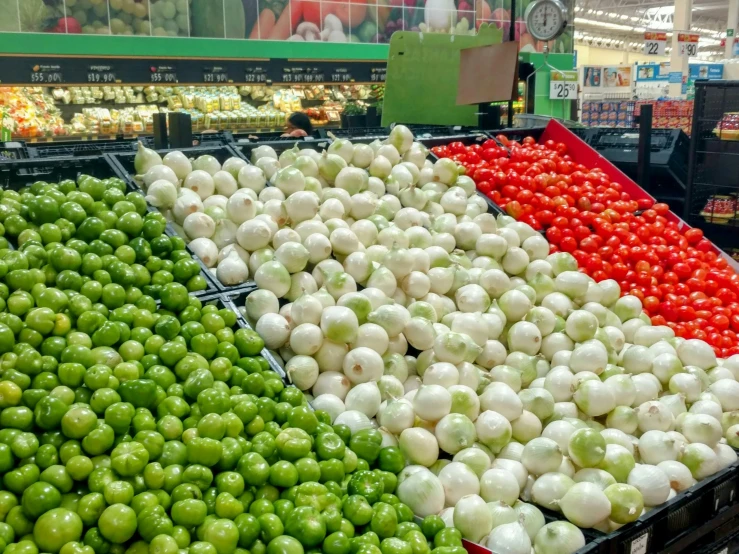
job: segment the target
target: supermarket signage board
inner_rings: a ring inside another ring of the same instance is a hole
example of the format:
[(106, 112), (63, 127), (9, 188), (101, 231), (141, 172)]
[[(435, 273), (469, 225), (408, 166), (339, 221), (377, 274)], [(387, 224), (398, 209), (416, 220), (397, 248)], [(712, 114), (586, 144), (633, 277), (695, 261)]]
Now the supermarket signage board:
[(461, 50), (502, 43), (502, 31), (495, 26), (482, 23), (476, 35), (457, 35), (403, 31), (394, 33), (391, 38), (387, 70), (387, 79), (383, 106), (382, 125), (387, 126), (396, 122), (424, 124), (475, 126), (478, 121), (477, 106), (457, 105), (458, 84), (460, 76)]
[(645, 31), (644, 53), (647, 55), (652, 55), (665, 56), (667, 41), (667, 36), (666, 32)]
[(572, 100), (577, 99), (578, 85), (578, 71), (550, 71), (550, 81), (549, 98), (553, 100)]
[(697, 51), (700, 35), (696, 33), (680, 32), (678, 34), (678, 55), (682, 57), (693, 57), (697, 55)]
[(124, 85), (137, 86), (213, 85), (230, 86), (235, 85), (348, 84), (381, 84), (385, 82), (387, 67), (386, 61), (308, 60), (266, 59), (254, 60), (207, 60), (168, 58), (153, 59), (135, 58), (74, 58), (23, 56), (1, 56), (0, 61), (0, 83), (4, 86), (102, 86)]

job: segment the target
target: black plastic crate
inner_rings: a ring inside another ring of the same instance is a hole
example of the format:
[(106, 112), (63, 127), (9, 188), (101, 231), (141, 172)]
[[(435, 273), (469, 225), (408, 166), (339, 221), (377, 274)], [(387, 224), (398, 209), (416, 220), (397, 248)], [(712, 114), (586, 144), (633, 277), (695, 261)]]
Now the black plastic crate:
[(416, 136), (416, 141), (429, 148), (446, 145), (453, 142), (460, 142), (465, 145), (480, 143), (480, 144), (489, 138), (485, 133), (480, 132), (468, 133), (464, 133), (449, 131), (448, 133), (436, 135), (432, 137), (420, 137)]
[[(236, 313), (245, 328), (253, 329), (251, 325), (247, 320), (241, 309), (245, 304), (247, 296), (259, 288), (255, 284), (232, 288), (234, 289), (226, 293), (221, 293), (221, 296), (231, 309)], [(267, 360), (271, 368), (280, 375), (286, 383), (290, 383), (282, 365), (272, 353), (266, 347), (262, 352), (262, 356)]]
[[(38, 181), (57, 182), (66, 179), (76, 180), (79, 176), (85, 174), (102, 179), (120, 176), (114, 161), (108, 154), (100, 157), (69, 158), (53, 159), (33, 159), (4, 162), (0, 162), (0, 189), (10, 189), (17, 190)], [(216, 293), (218, 289), (214, 282), (215, 278), (211, 276), (206, 266), (193, 253), (193, 258), (197, 260), (201, 267), (201, 274), (208, 285), (206, 289), (192, 293), (198, 296)], [(124, 179), (128, 192), (142, 193), (139, 189), (128, 180)], [(164, 233), (173, 237), (176, 233), (167, 226)], [(147, 204), (148, 210), (153, 212), (157, 210)]]
[[(200, 132), (192, 133), (193, 144), (192, 147), (205, 146), (221, 146), (230, 144), (233, 140), (232, 136), (230, 131), (207, 131), (205, 132)], [(147, 136), (140, 139), (144, 144), (146, 146), (153, 149), (155, 145), (154, 136)]]
[[(110, 158), (106, 156), (98, 157), (81, 157), (13, 160), (0, 162), (0, 188), (12, 188), (16, 190), (37, 181), (58, 182), (65, 179), (77, 179), (79, 175), (85, 174), (102, 179), (120, 176)], [(138, 188), (126, 182), (129, 192), (138, 191)]]
[[(228, 159), (232, 157), (244, 158), (237, 150), (225, 145), (205, 145), (197, 147), (176, 149), (157, 150), (158, 154), (163, 157), (169, 152), (180, 151), (189, 158), (194, 159), (203, 155), (210, 155), (214, 157), (222, 164)], [(137, 151), (133, 150), (130, 152), (122, 153), (118, 152), (109, 154), (111, 158), (117, 166), (118, 175), (133, 186), (140, 190), (133, 178), (136, 174), (134, 162)]]
[(178, 236), (186, 241), (186, 250), (201, 266), (202, 270), (207, 281), (212, 286), (211, 292), (216, 291), (222, 293), (240, 289), (246, 287), (256, 287), (252, 278), (241, 284), (233, 286), (228, 286), (221, 283), (216, 276), (190, 247), (189, 243), (189, 239), (178, 232), (174, 225), (170, 223), (166, 226), (165, 233), (169, 236)]
[[(220, 293), (212, 293), (208, 295), (203, 295), (198, 297), (203, 305), (214, 305), (219, 309), (227, 309), (234, 312), (237, 317), (236, 323), (232, 328), (234, 331), (238, 329), (246, 329), (253, 330), (251, 326), (246, 321), (235, 306), (228, 297)], [(266, 348), (261, 351), (260, 355), (268, 361), (270, 369), (279, 375), (283, 381), (287, 384), (285, 374), (281, 367), (274, 359), (270, 352)], [(256, 287), (243, 289), (245, 294), (257, 289)]]
[[(284, 130), (261, 132), (229, 132), (231, 142), (236, 143), (258, 142), (265, 141), (288, 142), (297, 140), (301, 141), (306, 140), (320, 140), (325, 138), (324, 133), (333, 131), (330, 129), (325, 129), (315, 130), (306, 137), (287, 137), (283, 136), (286, 131)], [(334, 132), (339, 129), (333, 129)]]
[(251, 155), (253, 150), (260, 146), (269, 146), (273, 148), (278, 156), (283, 152), (296, 146), (300, 149), (312, 149), (321, 152), (327, 148), (331, 141), (328, 139), (314, 139), (299, 138), (291, 137), (293, 138), (281, 140), (259, 140), (247, 142), (236, 142), (231, 147), (251, 163)]
[(739, 486), (739, 461), (731, 466), (700, 482), (691, 488), (652, 510), (637, 520), (612, 533), (603, 535), (596, 554), (629, 554), (637, 552), (644, 554), (694, 552), (695, 545), (704, 537), (734, 517), (739, 513), (739, 504), (737, 500), (737, 490)]
[(26, 146), (21, 142), (0, 142), (0, 161), (7, 161), (23, 159), (27, 159), (29, 156)]
[(116, 153), (135, 152), (138, 144), (137, 140), (119, 139), (114, 140), (70, 141), (58, 141), (47, 143), (27, 143), (28, 157), (33, 158), (85, 157), (92, 156), (100, 156), (106, 153)]
[(501, 136), (505, 136), (508, 140), (521, 142), (525, 138), (530, 136), (538, 141), (544, 131), (544, 127), (524, 128), (509, 128), (498, 130), (492, 130), (486, 131), (487, 135), (495, 140), (502, 146), (506, 146), (499, 141), (497, 137)]
[(329, 139), (329, 133), (338, 138), (354, 140), (357, 139), (372, 138), (372, 140), (379, 138), (382, 139), (387, 138), (391, 129), (387, 127), (365, 127), (363, 128), (332, 129), (327, 131), (322, 131), (322, 135)]

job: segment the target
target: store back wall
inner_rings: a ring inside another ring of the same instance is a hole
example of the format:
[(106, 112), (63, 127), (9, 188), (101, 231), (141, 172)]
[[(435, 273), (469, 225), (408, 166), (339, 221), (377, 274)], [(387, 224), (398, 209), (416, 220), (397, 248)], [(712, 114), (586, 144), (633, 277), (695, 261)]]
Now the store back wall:
[(623, 65), (637, 63), (652, 63), (669, 62), (669, 56), (647, 56), (640, 52), (626, 52), (618, 50), (582, 45), (576, 45), (575, 49), (577, 52), (577, 66), (580, 67), (590, 65)]

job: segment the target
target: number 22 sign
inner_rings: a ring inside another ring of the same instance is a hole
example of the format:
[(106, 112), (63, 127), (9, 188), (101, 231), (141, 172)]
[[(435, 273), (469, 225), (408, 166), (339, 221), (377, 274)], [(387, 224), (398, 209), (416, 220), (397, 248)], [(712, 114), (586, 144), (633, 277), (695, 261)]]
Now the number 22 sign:
[(647, 55), (655, 55), (664, 56), (666, 50), (667, 36), (665, 32), (659, 32), (647, 31), (645, 34), (644, 53)]

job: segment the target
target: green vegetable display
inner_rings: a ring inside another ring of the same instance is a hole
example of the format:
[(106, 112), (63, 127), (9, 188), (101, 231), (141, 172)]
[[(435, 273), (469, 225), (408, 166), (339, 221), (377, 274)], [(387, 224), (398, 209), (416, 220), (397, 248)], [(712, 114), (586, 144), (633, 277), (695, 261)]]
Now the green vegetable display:
[(188, 294), (200, 287), (199, 272), (186, 270), (183, 244), (162, 234), (163, 218), (147, 211), (137, 195), (125, 195), (120, 181), (80, 177), (79, 182), (37, 183), (19, 192), (4, 190), (0, 197), (0, 230), (20, 247), (10, 251), (6, 238), (0, 238), (0, 520), (0, 554), (180, 554), (301, 554), (308, 551), (336, 554), (463, 554), (461, 536), (446, 528), (437, 516), (430, 516), (420, 526), (413, 521), (413, 512), (394, 495), (404, 458), (396, 447), (382, 447), (382, 435), (372, 428), (353, 433), (344, 425), (331, 426), (328, 414), (310, 409), (302, 392), (285, 384), (260, 355), (265, 343), (254, 331), (241, 327), (235, 312)]

